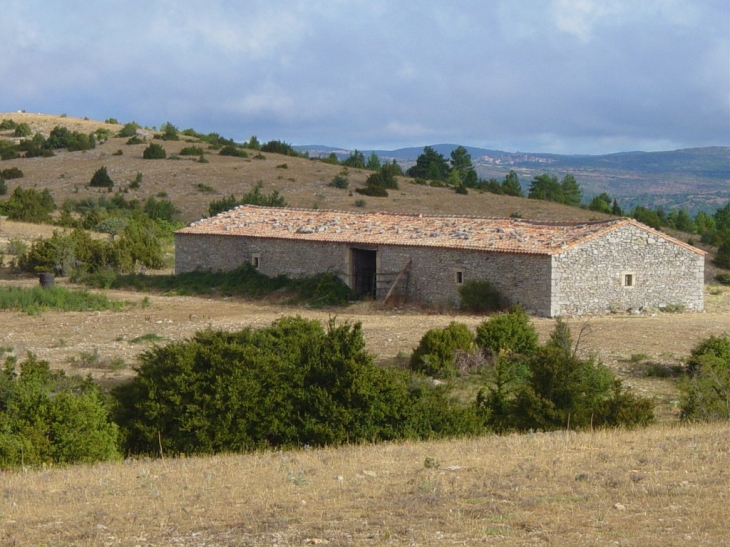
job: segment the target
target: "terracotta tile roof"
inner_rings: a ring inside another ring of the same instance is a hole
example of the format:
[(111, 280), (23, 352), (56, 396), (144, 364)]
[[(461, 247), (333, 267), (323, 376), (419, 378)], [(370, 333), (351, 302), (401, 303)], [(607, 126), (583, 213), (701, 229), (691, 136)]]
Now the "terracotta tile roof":
[(549, 223), (507, 218), (488, 218), (385, 213), (364, 213), (286, 208), (273, 208), (243, 205), (210, 218), (202, 219), (176, 232), (176, 234), (208, 234), (356, 244), (421, 246), (550, 255), (559, 253), (623, 225), (633, 224), (698, 252), (702, 252), (629, 219), (622, 219), (576, 223)]

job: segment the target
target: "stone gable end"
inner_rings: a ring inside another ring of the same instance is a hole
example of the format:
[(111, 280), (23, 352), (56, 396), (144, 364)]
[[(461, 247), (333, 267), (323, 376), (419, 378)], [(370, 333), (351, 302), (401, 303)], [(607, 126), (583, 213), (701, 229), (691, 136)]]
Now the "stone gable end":
[(551, 315), (574, 315), (657, 308), (679, 304), (688, 310), (703, 311), (704, 256), (670, 239), (632, 223), (623, 225), (599, 237), (552, 257), (552, 281), (553, 307)]

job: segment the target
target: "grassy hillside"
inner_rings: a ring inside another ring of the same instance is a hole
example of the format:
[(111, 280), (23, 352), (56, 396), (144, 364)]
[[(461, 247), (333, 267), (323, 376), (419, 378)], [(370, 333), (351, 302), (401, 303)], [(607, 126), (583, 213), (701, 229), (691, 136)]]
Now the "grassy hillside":
[[(619, 199), (624, 210), (637, 205), (648, 206), (652, 208), (682, 206), (694, 214), (699, 210), (712, 211), (730, 201), (730, 148), (721, 146), (657, 152), (632, 152), (602, 155), (569, 155), (511, 152), (467, 147), (479, 175), (484, 178), (502, 178), (512, 169), (518, 173), (524, 186), (535, 176), (546, 172), (561, 176), (568, 172), (574, 174), (588, 195), (606, 192)], [(423, 148), (405, 148), (391, 151), (377, 150), (377, 154), (384, 158), (395, 158), (404, 166), (412, 166)], [(319, 156), (335, 152), (341, 158), (347, 157), (348, 151), (321, 146), (311, 145), (296, 148), (310, 151), (310, 155)], [(451, 143), (431, 146), (447, 158), (456, 145)]]
[[(263, 192), (279, 191), (291, 206), (309, 208), (314, 207), (341, 210), (373, 210), (505, 217), (515, 213), (527, 219), (577, 221), (607, 217), (601, 214), (546, 202), (471, 192), (466, 196), (456, 194), (452, 189), (417, 186), (404, 177), (399, 180), (400, 189), (391, 191), (388, 198), (363, 197), (352, 193), (355, 187), (362, 186), (370, 171), (355, 169), (349, 171), (349, 188), (345, 190), (327, 186), (343, 168), (314, 160), (264, 153), (265, 160), (222, 156), (211, 150), (205, 156), (209, 163), (198, 163), (198, 157), (174, 156), (195, 139), (183, 136), (181, 141), (152, 141), (153, 131), (144, 131), (148, 142), (163, 144), (169, 158), (164, 160), (144, 160), (141, 155), (147, 144), (126, 146), (127, 138), (113, 138), (91, 150), (80, 152), (56, 151), (55, 157), (19, 159), (0, 162), (2, 169), (16, 167), (24, 172), (24, 178), (7, 180), (8, 194), (18, 185), (42, 190), (48, 188), (59, 206), (68, 198), (77, 199), (107, 193), (106, 189), (87, 188), (95, 171), (104, 165), (115, 184), (113, 191), (124, 191), (126, 199), (146, 199), (151, 196), (166, 196), (180, 209), (182, 220), (189, 222), (206, 215), (209, 202), (233, 194), (239, 197), (252, 189), (259, 181), (263, 182)], [(88, 133), (103, 126), (117, 133), (122, 126), (74, 118), (22, 113), (0, 114), (0, 119), (12, 119), (46, 135), (57, 125), (66, 127), (70, 130)], [(128, 189), (129, 184), (138, 173), (143, 173), (139, 189)], [(0, 131), (0, 138), (12, 139), (12, 130)], [(364, 208), (356, 205), (357, 199), (365, 199)]]

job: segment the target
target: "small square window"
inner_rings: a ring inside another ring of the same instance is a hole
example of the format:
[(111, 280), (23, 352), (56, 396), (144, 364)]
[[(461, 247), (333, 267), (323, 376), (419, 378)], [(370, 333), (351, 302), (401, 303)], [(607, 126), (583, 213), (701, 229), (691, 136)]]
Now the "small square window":
[(628, 287), (633, 287), (635, 283), (635, 277), (633, 273), (624, 273), (622, 277), (623, 277), (623, 286)]
[(458, 284), (463, 284), (464, 282), (464, 272), (460, 270), (456, 270), (455, 273), (455, 283)]
[(251, 263), (252, 265), (255, 269), (259, 269), (260, 265), (260, 255), (258, 254), (254, 254), (251, 259)]

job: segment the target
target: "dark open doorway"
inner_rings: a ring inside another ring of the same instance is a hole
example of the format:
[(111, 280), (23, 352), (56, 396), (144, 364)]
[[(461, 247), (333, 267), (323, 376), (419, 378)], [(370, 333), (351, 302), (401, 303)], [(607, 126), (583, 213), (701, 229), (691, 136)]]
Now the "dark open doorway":
[(373, 250), (359, 249), (352, 248), (351, 251), (351, 260), (352, 288), (358, 296), (368, 296), (372, 298), (376, 298), (376, 263), (377, 251)]

